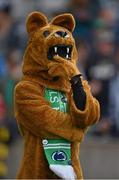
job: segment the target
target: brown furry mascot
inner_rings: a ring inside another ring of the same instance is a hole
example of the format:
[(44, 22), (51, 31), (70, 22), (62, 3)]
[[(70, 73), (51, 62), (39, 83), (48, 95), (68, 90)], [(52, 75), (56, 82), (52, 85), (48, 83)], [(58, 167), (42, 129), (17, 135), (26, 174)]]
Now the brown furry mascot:
[(65, 179), (69, 178), (74, 179), (82, 179), (82, 173), (79, 160), (80, 142), (81, 142), (88, 127), (89, 126), (95, 123), (99, 120), (99, 105), (96, 99), (91, 94), (89, 85), (82, 77), (76, 66), (77, 54), (74, 38), (72, 36), (72, 32), (75, 26), (75, 22), (73, 16), (70, 14), (63, 14), (55, 17), (49, 24), (46, 16), (39, 12), (33, 12), (27, 17), (26, 26), (29, 36), (29, 40), (27, 48), (25, 52), (23, 66), (23, 78), (17, 85), (15, 89), (15, 115), (19, 126), (25, 140), (23, 160), (17, 178), (20, 179), (54, 179), (60, 178)]

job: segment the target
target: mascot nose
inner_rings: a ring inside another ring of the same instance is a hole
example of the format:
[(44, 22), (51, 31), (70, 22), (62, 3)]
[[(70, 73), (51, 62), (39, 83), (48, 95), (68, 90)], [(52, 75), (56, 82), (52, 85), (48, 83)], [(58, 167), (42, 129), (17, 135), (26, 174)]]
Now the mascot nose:
[(59, 31), (55, 32), (56, 36), (63, 37), (65, 37), (67, 34), (67, 32), (62, 31)]

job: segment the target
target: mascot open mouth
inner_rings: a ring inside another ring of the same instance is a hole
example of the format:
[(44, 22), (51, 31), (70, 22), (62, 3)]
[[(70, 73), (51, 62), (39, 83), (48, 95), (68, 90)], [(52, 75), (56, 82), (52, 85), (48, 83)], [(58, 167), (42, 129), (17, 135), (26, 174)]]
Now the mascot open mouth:
[(58, 44), (56, 45), (55, 45), (49, 48), (47, 56), (49, 60), (53, 60), (53, 57), (57, 55), (58, 55), (63, 58), (67, 60), (71, 60), (72, 46), (73, 45), (64, 45)]

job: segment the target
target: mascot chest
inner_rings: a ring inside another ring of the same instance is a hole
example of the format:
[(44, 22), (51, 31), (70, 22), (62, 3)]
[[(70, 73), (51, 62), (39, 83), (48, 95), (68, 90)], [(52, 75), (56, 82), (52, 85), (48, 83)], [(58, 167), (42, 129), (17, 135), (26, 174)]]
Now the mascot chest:
[(45, 90), (45, 94), (44, 94), (46, 101), (47, 99), (50, 103), (52, 108), (59, 111), (66, 113), (70, 112), (69, 111), (67, 100), (67, 98), (64, 92), (59, 91), (47, 88)]

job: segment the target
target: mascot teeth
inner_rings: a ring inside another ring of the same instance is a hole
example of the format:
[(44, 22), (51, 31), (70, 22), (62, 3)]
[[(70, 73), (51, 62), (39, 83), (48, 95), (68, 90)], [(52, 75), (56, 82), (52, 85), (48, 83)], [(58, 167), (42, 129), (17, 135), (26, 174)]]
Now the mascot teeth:
[(71, 60), (72, 48), (74, 47), (71, 45), (58, 44), (49, 48), (48, 53), (47, 55), (49, 60), (53, 60), (55, 58), (53, 57), (57, 55), (67, 60)]
[(67, 53), (66, 57), (68, 60), (69, 57)]
[(54, 47), (55, 53), (57, 53), (57, 47)]
[(69, 48), (67, 46), (67, 53), (69, 53)]

